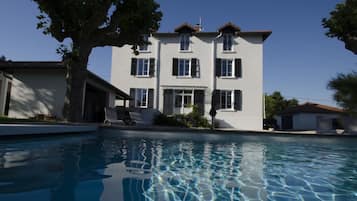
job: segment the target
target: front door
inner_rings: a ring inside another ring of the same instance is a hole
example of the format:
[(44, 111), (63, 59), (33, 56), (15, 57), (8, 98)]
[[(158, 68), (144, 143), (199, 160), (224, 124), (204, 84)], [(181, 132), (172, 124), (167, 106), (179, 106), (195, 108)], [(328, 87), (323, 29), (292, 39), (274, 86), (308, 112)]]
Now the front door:
[(174, 106), (174, 110), (175, 114), (187, 114), (191, 112), (192, 112), (193, 96), (193, 90), (175, 90), (174, 93), (174, 98), (175, 96), (174, 102), (175, 100)]

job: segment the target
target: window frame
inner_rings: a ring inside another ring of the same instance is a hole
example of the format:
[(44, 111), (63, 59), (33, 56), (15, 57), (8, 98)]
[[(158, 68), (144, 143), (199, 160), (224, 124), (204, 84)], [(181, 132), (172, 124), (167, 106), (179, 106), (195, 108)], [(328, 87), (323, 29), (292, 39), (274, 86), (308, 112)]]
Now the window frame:
[[(139, 52), (149, 52), (149, 44), (144, 44), (146, 45), (140, 45), (138, 49)], [(145, 34), (143, 36), (144, 41), (148, 42), (149, 40), (149, 35)]]
[[(234, 59), (221, 59), (221, 77), (224, 78), (234, 78), (235, 76), (235, 63)], [(227, 75), (227, 72), (229, 72), (229, 67), (231, 68), (230, 71), (231, 75)], [(228, 62), (231, 62), (230, 67), (228, 63)], [(226, 74), (224, 73), (225, 71), (226, 73)]]
[[(174, 104), (173, 104), (175, 108), (189, 108), (192, 107), (194, 100), (194, 90), (192, 89), (175, 89), (174, 92), (174, 96), (173, 101), (174, 99)], [(179, 107), (178, 106), (177, 101), (176, 103), (178, 96), (180, 101)], [(189, 100), (190, 103), (186, 104), (185, 105), (185, 100)], [(186, 99), (187, 98), (189, 99)]]
[[(144, 58), (139, 58), (137, 59), (136, 68), (136, 77), (149, 77), (150, 75), (150, 59)], [(139, 74), (140, 65), (141, 61), (143, 65), (142, 74)], [(144, 68), (145, 70), (145, 62), (147, 62), (146, 69), (146, 75), (144, 72), (145, 72)]]
[[(183, 52), (187, 52), (191, 51), (190, 46), (190, 34), (186, 33), (182, 33), (181, 35), (180, 33), (180, 42), (179, 51)], [(187, 49), (184, 48), (186, 47)]]
[[(223, 48), (222, 46), (223, 52), (232, 52), (234, 51), (233, 44), (233, 34), (229, 33), (224, 33), (223, 36)], [(228, 49), (224, 48), (229, 45), (225, 43), (229, 43), (230, 41), (230, 48)]]
[[(177, 76), (180, 77), (191, 77), (191, 59), (178, 59), (178, 69)], [(183, 75), (180, 74), (181, 70), (180, 71), (181, 67), (181, 62), (185, 63), (183, 64), (184, 68), (183, 71)], [(186, 69), (187, 71), (186, 67), (188, 67), (188, 73), (186, 76)], [(188, 60), (188, 66), (186, 66), (187, 62)]]
[[(136, 88), (135, 91), (135, 107), (140, 108), (148, 108), (148, 91), (150, 91), (146, 88)], [(143, 97), (145, 96), (145, 101), (143, 101)], [(144, 103), (146, 104), (143, 104)]]
[[(220, 90), (220, 109), (223, 110), (227, 110), (231, 111), (234, 110), (234, 91), (232, 90)], [(225, 97), (225, 101), (223, 102), (225, 102), (223, 105), (222, 101), (222, 97), (224, 96)], [(230, 100), (230, 107), (226, 107), (229, 105), (228, 102), (229, 98)], [(227, 97), (231, 96), (230, 97), (230, 98)]]

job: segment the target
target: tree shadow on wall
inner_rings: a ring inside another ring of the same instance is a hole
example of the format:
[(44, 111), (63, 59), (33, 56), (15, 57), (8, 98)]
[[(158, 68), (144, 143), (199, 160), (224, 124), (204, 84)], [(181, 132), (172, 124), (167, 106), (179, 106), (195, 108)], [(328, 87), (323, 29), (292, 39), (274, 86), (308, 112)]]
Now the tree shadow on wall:
[[(57, 91), (54, 87), (46, 86), (46, 88), (35, 86), (28, 86), (21, 82), (20, 82), (13, 85), (12, 88), (10, 104), (10, 113), (16, 117), (32, 118), (39, 114), (42, 114), (52, 116), (57, 116), (61, 115), (56, 113), (56, 109), (58, 109), (59, 105), (56, 105), (56, 100), (55, 95)], [(13, 93), (15, 88), (20, 91), (15, 94)]]

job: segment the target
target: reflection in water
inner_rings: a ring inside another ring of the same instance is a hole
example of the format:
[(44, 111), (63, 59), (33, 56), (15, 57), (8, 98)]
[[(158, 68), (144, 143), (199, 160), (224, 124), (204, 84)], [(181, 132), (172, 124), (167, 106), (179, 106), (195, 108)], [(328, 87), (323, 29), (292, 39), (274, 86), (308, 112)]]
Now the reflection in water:
[(101, 200), (105, 201), (176, 200), (279, 200), (332, 200), (332, 196), (345, 200), (354, 200), (357, 187), (357, 162), (356, 149), (343, 143), (335, 145), (314, 143), (281, 141), (274, 138), (262, 141), (247, 138), (225, 141), (160, 140), (137, 138), (126, 138), (119, 135), (115, 136), (97, 136), (66, 137), (44, 139), (33, 141), (29, 140), (0, 142), (0, 200), (56, 200), (77, 201), (81, 200), (92, 201)]

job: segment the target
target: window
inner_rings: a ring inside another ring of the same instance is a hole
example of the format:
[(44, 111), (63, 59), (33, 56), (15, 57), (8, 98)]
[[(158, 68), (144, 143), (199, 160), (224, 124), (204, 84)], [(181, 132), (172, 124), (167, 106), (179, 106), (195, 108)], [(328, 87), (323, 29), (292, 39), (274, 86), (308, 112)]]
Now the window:
[(233, 38), (232, 34), (224, 34), (223, 37), (223, 51), (231, 51), (233, 50), (232, 45), (233, 47)]
[(190, 60), (188, 59), (179, 59), (178, 62), (178, 76), (190, 76)]
[(220, 108), (223, 109), (232, 109), (232, 104), (233, 100), (232, 91), (226, 90), (221, 90), (220, 93)]
[(189, 50), (190, 36), (189, 34), (181, 34), (180, 37), (180, 50), (183, 51), (187, 51)]
[(188, 108), (192, 106), (192, 102), (193, 94), (192, 90), (175, 90), (175, 107), (178, 108)]
[(137, 72), (136, 70), (137, 74), (135, 75), (140, 76), (149, 76), (149, 59), (138, 59), (137, 62)]
[[(148, 44), (144, 44), (142, 45), (139, 46), (139, 51), (148, 51)], [(148, 42), (149, 35), (148, 37), (148, 35), (144, 35), (143, 38), (144, 41), (147, 42)]]
[(221, 67), (221, 76), (229, 77), (233, 77), (234, 73), (233, 72), (233, 60), (227, 59), (222, 59), (221, 62), (222, 62)]
[(186, 109), (187, 108), (192, 106), (192, 93), (191, 91), (189, 95), (185, 94), (187, 95), (184, 95), (184, 101), (183, 105)]
[(141, 89), (139, 88), (135, 90), (135, 106), (138, 107), (146, 108), (147, 106), (148, 94), (148, 90), (146, 89)]

